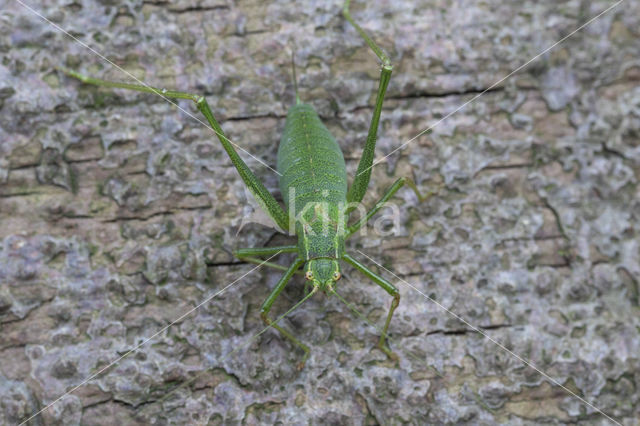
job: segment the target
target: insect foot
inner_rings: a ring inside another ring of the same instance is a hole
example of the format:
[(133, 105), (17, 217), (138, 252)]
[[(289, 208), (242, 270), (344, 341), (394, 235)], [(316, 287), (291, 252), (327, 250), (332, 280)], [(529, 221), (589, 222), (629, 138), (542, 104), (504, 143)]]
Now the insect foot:
[(387, 345), (383, 344), (379, 344), (378, 346), (387, 356), (390, 360), (395, 362), (399, 361), (399, 356), (388, 347)]

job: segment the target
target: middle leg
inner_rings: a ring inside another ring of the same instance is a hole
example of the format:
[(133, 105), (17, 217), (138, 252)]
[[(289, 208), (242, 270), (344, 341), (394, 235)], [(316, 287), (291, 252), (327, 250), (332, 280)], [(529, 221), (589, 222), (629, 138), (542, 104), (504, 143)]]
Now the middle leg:
[[(297, 246), (293, 245), (288, 245), (286, 246), (264, 247), (239, 249), (233, 252), (234, 256), (241, 260), (256, 264), (261, 264), (265, 266), (284, 271), (288, 271), (288, 268), (284, 266), (271, 262), (266, 262), (257, 256), (272, 256), (281, 253), (292, 253), (297, 251)], [(298, 270), (296, 273), (302, 274), (302, 271)]]
[(269, 256), (277, 254), (280, 252), (283, 253), (292, 253), (297, 251), (297, 245), (286, 245), (284, 246), (265, 247), (251, 248), (247, 248), (239, 249), (233, 252), (234, 256), (241, 258), (251, 256), (255, 257), (262, 256)]
[(347, 238), (360, 229), (367, 223), (369, 219), (375, 215), (396, 192), (406, 184), (412, 189), (418, 198), (419, 202), (423, 202), (436, 193), (430, 192), (424, 195), (421, 194), (415, 184), (410, 178), (398, 178), (391, 187), (389, 187), (383, 196), (369, 212), (357, 222), (353, 225), (347, 228)]

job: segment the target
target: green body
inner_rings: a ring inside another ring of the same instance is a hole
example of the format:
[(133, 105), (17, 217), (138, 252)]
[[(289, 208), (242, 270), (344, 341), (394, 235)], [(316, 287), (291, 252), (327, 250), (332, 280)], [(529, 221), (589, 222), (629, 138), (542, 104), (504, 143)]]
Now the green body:
[[(357, 170), (350, 187), (348, 187), (344, 158), (339, 146), (310, 105), (301, 103), (296, 89), (296, 104), (290, 108), (278, 153), (277, 172), (281, 175), (279, 183), (285, 205), (284, 209), (240, 157), (235, 148), (240, 148), (227, 138), (204, 97), (184, 92), (154, 88), (145, 84), (111, 82), (86, 76), (75, 71), (61, 69), (68, 75), (89, 84), (113, 88), (120, 88), (155, 94), (164, 98), (188, 99), (194, 101), (207, 120), (242, 179), (265, 211), (282, 230), (294, 233), (298, 239), (297, 245), (240, 249), (235, 252), (237, 258), (286, 271), (261, 307), (261, 316), (267, 325), (276, 329), (306, 352), (301, 367), (309, 354), (309, 348), (269, 318), (268, 314), (273, 304), (295, 273), (304, 265), (306, 279), (313, 289), (297, 306), (319, 290), (338, 296), (334, 283), (340, 279), (340, 262), (344, 261), (380, 286), (393, 298), (378, 346), (392, 359), (396, 358), (386, 343), (386, 335), (394, 310), (399, 305), (400, 295), (396, 287), (345, 252), (345, 240), (363, 226), (405, 184), (409, 184), (421, 200), (425, 199), (409, 179), (399, 178), (368, 213), (354, 224), (347, 226), (351, 206), (362, 201), (368, 187), (375, 150), (376, 138), (383, 101), (392, 70), (389, 59), (382, 51), (353, 20), (349, 12), (350, 0), (346, 0), (342, 14), (382, 62), (378, 91), (367, 138)], [(288, 267), (269, 262), (271, 258), (281, 253), (297, 253), (297, 259)], [(260, 256), (272, 256), (264, 262)]]
[(347, 191), (347, 175), (342, 151), (311, 105), (301, 103), (290, 107), (279, 147), (277, 169), (280, 174), (280, 188), (290, 220), (293, 224), (298, 240), (298, 253), (300, 258), (306, 261), (319, 258), (340, 259), (344, 253), (345, 231), (346, 227), (344, 209)]

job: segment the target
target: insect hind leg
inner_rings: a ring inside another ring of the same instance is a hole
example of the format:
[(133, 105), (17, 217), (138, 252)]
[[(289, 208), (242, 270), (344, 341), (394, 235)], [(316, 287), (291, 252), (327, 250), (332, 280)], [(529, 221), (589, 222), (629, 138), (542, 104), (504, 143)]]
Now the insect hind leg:
[(347, 201), (350, 203), (357, 203), (361, 202), (365, 194), (369, 184), (375, 151), (377, 134), (381, 112), (385, 94), (391, 77), (392, 70), (392, 66), (388, 57), (381, 49), (352, 18), (349, 10), (350, 0), (346, 0), (342, 11), (345, 18), (355, 29), (382, 62), (382, 66), (375, 106), (371, 121), (365, 146), (352, 184), (347, 193)]
[(289, 228), (289, 219), (288, 214), (280, 205), (264, 185), (254, 174), (238, 154), (232, 142), (226, 137), (220, 125), (214, 115), (204, 96), (192, 94), (185, 92), (161, 89), (146, 85), (115, 82), (90, 77), (66, 68), (57, 68), (67, 75), (87, 84), (111, 88), (120, 88), (159, 95), (164, 98), (185, 99), (193, 101), (207, 120), (242, 179), (263, 209), (285, 233)]

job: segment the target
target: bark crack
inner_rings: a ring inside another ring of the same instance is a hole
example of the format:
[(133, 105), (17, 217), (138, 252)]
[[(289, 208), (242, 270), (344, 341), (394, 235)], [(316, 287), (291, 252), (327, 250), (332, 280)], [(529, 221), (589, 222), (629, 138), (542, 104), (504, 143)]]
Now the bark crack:
[(443, 98), (453, 96), (463, 96), (467, 95), (500, 92), (504, 91), (504, 87), (500, 86), (487, 88), (454, 90), (438, 92), (422, 91), (416, 91), (409, 94), (405, 93), (397, 95), (387, 96), (386, 99), (401, 100), (423, 98)]
[[(427, 332), (426, 335), (440, 334), (445, 335), (464, 335), (470, 333), (479, 333), (476, 330), (468, 328), (464, 328), (462, 329), (439, 329)], [(480, 330), (492, 330), (506, 328), (510, 328), (514, 325), (508, 323), (509, 324), (499, 324), (480, 326), (475, 327)]]
[(169, 13), (175, 14), (194, 13), (221, 10), (230, 10), (229, 6), (224, 5), (202, 6), (189, 6), (181, 8), (172, 8), (167, 6), (171, 6), (171, 2), (167, 1), (159, 0), (144, 0), (143, 4), (157, 7), (167, 7), (166, 9)]

